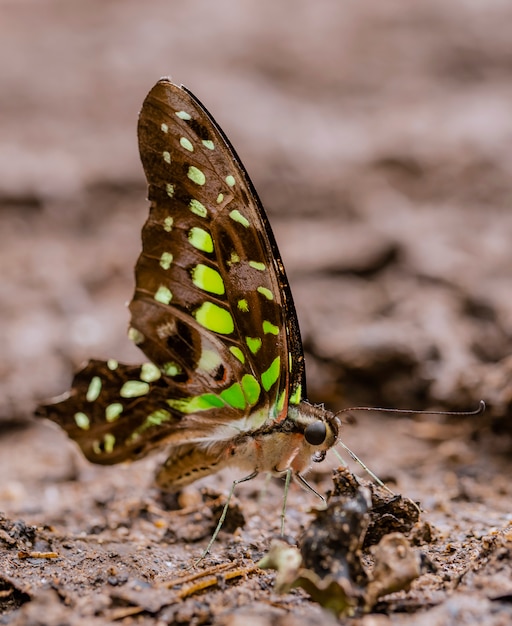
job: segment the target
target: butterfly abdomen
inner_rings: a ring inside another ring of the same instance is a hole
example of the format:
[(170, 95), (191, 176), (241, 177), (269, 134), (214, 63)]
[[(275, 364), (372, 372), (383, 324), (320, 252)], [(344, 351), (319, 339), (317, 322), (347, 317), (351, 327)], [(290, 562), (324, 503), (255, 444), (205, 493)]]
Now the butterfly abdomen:
[(211, 447), (207, 450), (194, 444), (190, 444), (172, 448), (171, 453), (164, 464), (160, 467), (156, 475), (156, 483), (161, 489), (172, 492), (175, 492), (199, 479), (214, 473), (226, 466), (226, 457), (225, 452), (220, 445)]

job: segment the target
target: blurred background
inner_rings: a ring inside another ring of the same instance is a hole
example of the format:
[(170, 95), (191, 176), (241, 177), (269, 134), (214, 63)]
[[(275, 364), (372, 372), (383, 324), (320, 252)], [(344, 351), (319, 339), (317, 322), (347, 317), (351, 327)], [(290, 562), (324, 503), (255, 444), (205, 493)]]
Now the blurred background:
[(474, 408), (481, 397), (489, 402), (488, 416), (503, 426), (512, 398), (512, 289), (512, 114), (511, 4), (500, 0), (349, 1), (197, 0), (121, 0), (0, 0), (0, 352), (0, 414), (5, 421), (28, 419), (38, 401), (68, 389), (73, 370), (90, 357), (138, 362), (142, 357), (125, 336), (141, 227), (147, 215), (146, 190), (136, 142), (136, 118), (146, 92), (164, 74), (189, 87), (212, 113), (238, 150), (268, 211), (294, 293), (307, 356), (310, 398), (336, 409), (356, 403), (406, 407)]
[[(199, 483), (194, 502), (206, 501), (186, 517), (168, 510), (151, 483), (156, 459), (104, 469), (87, 463), (57, 427), (31, 417), (38, 402), (68, 390), (73, 372), (91, 357), (137, 363), (145, 359), (126, 336), (141, 228), (147, 216), (146, 185), (139, 159), (136, 132), (138, 111), (152, 84), (167, 74), (193, 91), (217, 120), (239, 153), (266, 207), (290, 279), (306, 351), (309, 398), (335, 410), (359, 404), (411, 408), (472, 409), (484, 398), (489, 406), (484, 416), (456, 418), (359, 413), (356, 427), (343, 426), (342, 439), (394, 490), (422, 503), (424, 526), (416, 538), (439, 569), (421, 580), (404, 611), (431, 607), (447, 595), (444, 611), (427, 623), (452, 623), (455, 614), (487, 623), (510, 609), (510, 573), (506, 573), (512, 497), (510, 478), (510, 411), (512, 403), (512, 3), (501, 0), (313, 0), (0, 0), (0, 511), (2, 589), (23, 591), (20, 604), (50, 585), (61, 590), (52, 605), (81, 607), (90, 618), (108, 605), (112, 563), (138, 581), (164, 580), (187, 558), (198, 558), (199, 540), (211, 537), (211, 496), (221, 503), (233, 477), (214, 476)], [(235, 494), (247, 525), (235, 532), (221, 532), (214, 549), (261, 556), (278, 528), (283, 486), (272, 484), (263, 499), (258, 495), (262, 482), (252, 481)], [(42, 564), (20, 559), (14, 534), (25, 527), (50, 541), (34, 549), (54, 549), (65, 557)], [(292, 537), (299, 537), (314, 503), (309, 493), (293, 488), (285, 526)], [(321, 494), (332, 488), (328, 470), (337, 460), (315, 465), (308, 478)], [(15, 623), (31, 623), (51, 614), (46, 595), (30, 617)], [(213, 607), (246, 605), (222, 589)], [(268, 587), (255, 581), (261, 608), (270, 604)], [(498, 535), (508, 542), (507, 552), (499, 549)]]

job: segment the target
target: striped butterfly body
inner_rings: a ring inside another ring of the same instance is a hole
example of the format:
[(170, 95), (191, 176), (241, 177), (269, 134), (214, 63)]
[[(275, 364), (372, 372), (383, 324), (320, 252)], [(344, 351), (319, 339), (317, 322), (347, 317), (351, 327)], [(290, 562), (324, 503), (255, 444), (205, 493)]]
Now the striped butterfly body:
[(158, 485), (173, 491), (227, 466), (237, 466), (251, 478), (261, 471), (291, 477), (308, 487), (301, 473), (314, 461), (321, 461), (338, 439), (339, 419), (330, 412), (309, 404), (305, 398), (304, 358), (296, 313), (285, 272), (268, 220), (247, 173), (225, 135), (199, 101), (185, 89), (162, 78), (149, 93), (140, 112), (138, 131), (140, 152), (149, 187), (150, 213), (142, 231), (143, 248), (136, 265), (136, 289), (130, 305), (131, 319), (129, 335), (150, 361), (139, 366), (93, 360), (74, 377), (72, 390), (57, 402), (39, 407), (38, 415), (55, 421), (78, 443), (87, 459), (95, 463), (112, 464), (137, 458), (156, 447), (167, 446), (170, 454), (157, 475)]

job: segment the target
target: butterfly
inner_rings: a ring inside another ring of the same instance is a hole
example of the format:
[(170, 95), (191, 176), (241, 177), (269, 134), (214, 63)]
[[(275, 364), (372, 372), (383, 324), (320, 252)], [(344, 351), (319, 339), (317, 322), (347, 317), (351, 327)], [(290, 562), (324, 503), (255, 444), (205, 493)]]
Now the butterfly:
[(142, 230), (142, 250), (135, 267), (136, 288), (130, 304), (131, 320), (128, 334), (149, 360), (138, 366), (93, 359), (75, 375), (70, 392), (37, 410), (37, 415), (55, 421), (77, 442), (86, 458), (93, 463), (110, 464), (137, 459), (155, 448), (167, 447), (169, 457), (157, 472), (156, 483), (163, 489), (173, 491), (229, 466), (237, 466), (244, 476), (231, 487), (264, 472), (294, 480), (315, 493), (302, 475), (313, 462), (320, 462), (339, 439), (340, 419), (332, 412), (307, 402), (303, 351), (296, 311), (286, 274), (267, 216), (248, 175), (229, 140), (206, 109), (191, 92), (166, 78), (159, 80), (146, 97), (139, 116), (138, 135), (140, 154), (148, 184), (149, 216)]

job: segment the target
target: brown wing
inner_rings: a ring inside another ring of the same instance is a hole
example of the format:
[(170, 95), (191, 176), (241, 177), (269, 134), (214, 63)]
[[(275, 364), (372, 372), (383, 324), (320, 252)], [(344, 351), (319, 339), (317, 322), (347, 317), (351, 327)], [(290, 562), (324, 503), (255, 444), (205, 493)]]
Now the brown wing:
[(179, 444), (207, 439), (220, 427), (233, 425), (233, 433), (256, 428), (266, 421), (285, 418), (288, 402), (298, 403), (304, 394), (304, 367), (298, 324), (283, 266), (265, 213), (246, 172), (231, 145), (206, 110), (188, 91), (162, 78), (149, 93), (140, 112), (138, 133), (141, 158), (149, 185), (150, 214), (142, 232), (143, 249), (136, 265), (136, 288), (130, 307), (132, 317), (129, 335), (153, 363), (138, 367), (92, 361), (75, 377), (70, 394), (60, 402), (40, 407), (38, 414), (58, 422), (77, 441), (89, 460), (106, 464), (134, 458), (161, 443)]

